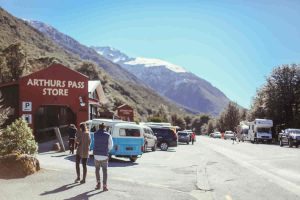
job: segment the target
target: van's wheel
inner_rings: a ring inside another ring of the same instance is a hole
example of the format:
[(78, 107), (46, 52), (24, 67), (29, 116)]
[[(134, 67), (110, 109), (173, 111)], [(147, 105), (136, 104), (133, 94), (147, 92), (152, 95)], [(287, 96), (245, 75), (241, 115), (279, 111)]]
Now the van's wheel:
[(279, 142), (280, 147), (283, 147), (283, 143), (281, 138)]
[(157, 144), (155, 142), (155, 144), (151, 149), (152, 151), (156, 151)]
[(160, 144), (160, 149), (163, 151), (167, 151), (168, 149), (168, 144), (165, 142), (164, 142)]
[(145, 142), (143, 149), (143, 153), (146, 153), (147, 151), (147, 144)]
[(293, 146), (293, 145), (290, 139), (288, 139), (288, 144), (291, 149)]
[(137, 156), (133, 156), (129, 158), (131, 162), (135, 162), (137, 160)]

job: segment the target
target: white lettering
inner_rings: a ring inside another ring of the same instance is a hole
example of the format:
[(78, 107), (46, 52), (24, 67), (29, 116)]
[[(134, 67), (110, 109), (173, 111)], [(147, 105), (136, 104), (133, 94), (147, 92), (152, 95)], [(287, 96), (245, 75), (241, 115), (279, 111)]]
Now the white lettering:
[(33, 84), (32, 79), (29, 79), (27, 83), (28, 87), (30, 84), (32, 87)]
[(64, 89), (50, 88), (44, 88), (43, 91), (43, 95), (46, 96), (68, 96), (68, 89)]

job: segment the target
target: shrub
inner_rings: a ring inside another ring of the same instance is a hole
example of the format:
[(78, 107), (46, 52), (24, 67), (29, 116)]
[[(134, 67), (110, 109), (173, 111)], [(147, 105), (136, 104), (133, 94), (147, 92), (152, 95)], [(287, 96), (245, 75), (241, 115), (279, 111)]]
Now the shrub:
[(26, 154), (32, 155), (37, 153), (37, 151), (38, 147), (33, 135), (32, 130), (28, 125), (27, 122), (22, 119), (18, 119), (10, 125), (5, 128), (0, 136), (0, 155), (5, 155), (13, 153)]

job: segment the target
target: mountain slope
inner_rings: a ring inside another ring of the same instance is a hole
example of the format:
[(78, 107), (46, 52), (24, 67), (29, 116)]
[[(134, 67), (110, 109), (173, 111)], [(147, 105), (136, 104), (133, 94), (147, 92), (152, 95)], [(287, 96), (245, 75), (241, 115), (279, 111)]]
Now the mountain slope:
[(137, 77), (133, 75), (123, 68), (107, 59), (100, 55), (93, 49), (81, 44), (77, 41), (69, 36), (60, 32), (56, 29), (42, 22), (30, 20), (26, 21), (33, 27), (41, 32), (53, 40), (57, 44), (66, 50), (74, 54), (79, 56), (81, 59), (94, 61), (96, 63), (100, 66), (113, 77), (118, 80), (128, 81), (140, 84), (143, 84), (137, 78)]
[(157, 91), (162, 95), (188, 108), (197, 112), (208, 113), (215, 115), (219, 114), (227, 104), (229, 100), (220, 90), (213, 86), (207, 81), (187, 71), (181, 67), (158, 59), (140, 58), (132, 58), (113, 48), (109, 47), (93, 47), (98, 53), (123, 67), (135, 75), (156, 91)]
[[(14, 43), (20, 42), (25, 50), (30, 63), (30, 67), (26, 73), (31, 73), (40, 69), (48, 66), (54, 59), (58, 62), (77, 70), (82, 64), (84, 60), (77, 55), (63, 48), (42, 33), (32, 27), (26, 22), (13, 16), (1, 8), (0, 9), (0, 57), (1, 55), (1, 51)], [(180, 107), (168, 101), (149, 88), (133, 82), (127, 81), (128, 82), (116, 80), (106, 73), (103, 67), (99, 65), (99, 75), (103, 85), (105, 94), (112, 105), (106, 105), (110, 108), (113, 108), (120, 103), (125, 103), (136, 109), (139, 118), (144, 118), (156, 111), (160, 104), (167, 105), (168, 109), (175, 113), (181, 113), (186, 114), (186, 111)]]

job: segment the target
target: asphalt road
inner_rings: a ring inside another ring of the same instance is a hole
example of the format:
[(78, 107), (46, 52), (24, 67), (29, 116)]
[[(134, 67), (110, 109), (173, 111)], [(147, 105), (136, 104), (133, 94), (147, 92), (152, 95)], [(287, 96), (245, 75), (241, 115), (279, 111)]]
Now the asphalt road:
[(115, 159), (110, 163), (109, 172), (109, 192), (94, 190), (95, 184), (94, 168), (93, 161), (89, 160), (88, 175), (86, 184), (73, 184), (75, 176), (74, 156), (64, 153), (47, 152), (37, 155), (41, 163), (42, 170), (36, 174), (20, 179), (0, 180), (0, 199), (97, 199), (101, 198), (113, 200), (122, 199), (153, 199), (157, 200), (161, 199), (168, 200), (197, 199), (207, 200), (212, 199), (233, 200), (237, 199), (246, 200), (263, 200), (300, 199), (300, 149), (261, 144), (241, 143), (233, 145), (231, 141), (211, 138), (200, 136), (194, 145), (183, 144), (166, 152), (160, 151), (145, 153), (136, 163), (132, 163), (125, 159)]

